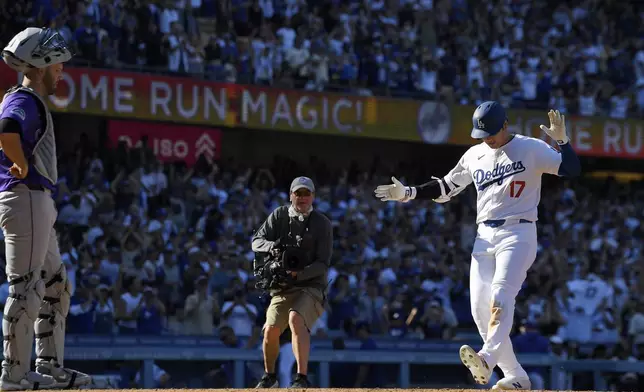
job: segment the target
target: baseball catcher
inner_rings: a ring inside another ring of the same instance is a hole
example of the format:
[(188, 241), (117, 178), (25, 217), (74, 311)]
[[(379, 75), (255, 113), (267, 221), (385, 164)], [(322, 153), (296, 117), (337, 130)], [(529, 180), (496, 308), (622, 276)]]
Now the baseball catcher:
[[(4, 97), (0, 106), (0, 222), (5, 236), (6, 270), (10, 294), (4, 309), (3, 323), (4, 345), (0, 390), (20, 390), (45, 388), (77, 387), (90, 384), (90, 376), (63, 367), (65, 336), (65, 323), (70, 304), (69, 282), (61, 259), (54, 225), (58, 213), (51, 195), (58, 178), (55, 136), (52, 117), (45, 100), (54, 93), (58, 82), (62, 78), (63, 63), (71, 59), (72, 54), (66, 42), (55, 30), (30, 27), (17, 34), (2, 51), (3, 60), (14, 70), (23, 74), (22, 84), (11, 88)], [(36, 371), (29, 371), (35, 330), (36, 344)]]

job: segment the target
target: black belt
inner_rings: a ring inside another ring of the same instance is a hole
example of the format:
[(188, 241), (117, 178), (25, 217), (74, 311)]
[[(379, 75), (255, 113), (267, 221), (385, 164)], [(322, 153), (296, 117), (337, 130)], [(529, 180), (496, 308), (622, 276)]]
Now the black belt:
[(33, 184), (23, 184), (26, 185), (28, 189), (36, 191), (46, 191), (49, 189), (41, 185)]
[[(488, 220), (481, 222), (486, 226), (494, 228), (502, 226), (506, 223), (507, 220), (503, 219), (499, 219), (501, 220)], [(535, 222), (531, 221), (524, 219), (520, 219), (519, 218), (518, 223), (533, 223)]]

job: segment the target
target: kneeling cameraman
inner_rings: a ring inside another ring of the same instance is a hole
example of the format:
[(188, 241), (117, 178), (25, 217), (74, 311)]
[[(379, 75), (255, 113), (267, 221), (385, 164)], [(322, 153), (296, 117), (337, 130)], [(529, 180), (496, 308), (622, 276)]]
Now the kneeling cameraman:
[(315, 190), (313, 182), (309, 177), (296, 177), (290, 187), (290, 206), (280, 206), (272, 212), (253, 237), (252, 248), (257, 254), (254, 267), (258, 282), (258, 287), (270, 293), (271, 301), (267, 310), (263, 333), (264, 333), (263, 346), (265, 373), (256, 388), (271, 388), (279, 386), (275, 370), (275, 364), (279, 351), (279, 337), (288, 326), (291, 330), (293, 351), (297, 364), (297, 374), (290, 387), (303, 388), (310, 386), (307, 376), (310, 345), (310, 329), (324, 311), (325, 293), (327, 286), (327, 274), (331, 259), (333, 235), (331, 223), (325, 215), (312, 209)]

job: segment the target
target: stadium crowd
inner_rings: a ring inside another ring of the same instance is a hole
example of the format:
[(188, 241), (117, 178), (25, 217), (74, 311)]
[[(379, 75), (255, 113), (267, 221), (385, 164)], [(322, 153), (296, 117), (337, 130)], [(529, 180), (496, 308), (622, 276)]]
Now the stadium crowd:
[[(72, 155), (61, 161), (61, 182), (56, 196), (61, 250), (74, 290), (68, 325), (69, 333), (118, 334), (219, 334), (239, 344), (236, 337), (256, 339), (266, 304), (254, 287), (249, 237), (273, 208), (288, 202), (287, 187), (293, 177), (306, 172), (318, 185), (315, 208), (327, 214), (334, 224), (335, 240), (328, 307), (313, 332), (321, 337), (340, 330), (349, 337), (365, 333), (411, 339), (452, 339), (458, 330), (474, 328), (469, 309), (468, 277), (469, 255), (475, 232), (472, 191), (445, 205), (420, 202), (401, 204), (378, 202), (372, 195), (374, 184), (386, 181), (392, 168), (376, 165), (367, 172), (356, 167), (336, 172), (315, 159), (303, 166), (281, 156), (269, 167), (249, 167), (237, 162), (198, 163), (194, 168), (158, 162), (147, 148), (106, 150), (93, 147), (84, 139)], [(50, 25), (77, 46), (77, 64), (201, 76), (211, 80), (369, 94), (435, 98), (473, 104), (492, 97), (511, 107), (543, 108), (552, 106), (568, 113), (622, 117), (644, 115), (644, 75), (643, 16), (640, 3), (613, 1), (468, 2), (464, 0), (336, 1), (268, 0), (113, 1), (17, 0), (0, 4), (0, 43), (27, 25)], [(590, 355), (603, 358), (644, 359), (644, 283), (642, 261), (644, 209), (641, 184), (585, 179), (570, 183), (547, 183), (540, 211), (540, 249), (517, 303), (516, 351), (535, 349), (521, 339), (550, 339), (545, 350), (557, 352), (565, 342), (567, 356)], [(578, 346), (590, 342), (598, 346), (591, 354), (577, 353)], [(431, 174), (418, 169), (408, 180), (426, 180)], [(0, 285), (0, 304), (8, 297), (7, 283)]]
[(203, 77), (211, 80), (324, 90), (336, 90), (371, 95), (412, 96), (473, 104), (490, 99), (498, 100), (508, 107), (545, 108), (555, 107), (564, 112), (586, 116), (601, 115), (619, 119), (644, 115), (644, 10), (641, 3), (615, 0), (536, 1), (398, 0), (341, 1), (267, 0), (85, 0), (17, 0), (0, 4), (0, 45), (26, 25), (51, 26), (76, 47), (76, 64), (95, 67), (126, 68)]
[[(382, 203), (373, 197), (373, 184), (385, 181), (391, 168), (376, 164), (367, 172), (356, 167), (336, 173), (315, 159), (305, 166), (278, 156), (271, 167), (250, 167), (231, 161), (210, 164), (203, 158), (191, 169), (181, 163), (163, 164), (157, 161), (149, 148), (126, 149), (123, 143), (116, 151), (94, 149), (85, 139), (61, 165), (61, 184), (55, 198), (59, 206), (58, 227), (63, 258), (73, 282), (74, 298), (67, 327), (70, 333), (119, 334), (214, 334), (218, 326), (229, 326), (237, 337), (250, 338), (257, 332), (266, 304), (261, 294), (255, 290), (249, 238), (269, 212), (288, 201), (287, 187), (292, 177), (309, 172), (318, 185), (315, 207), (333, 221), (335, 239), (328, 308), (313, 332), (322, 336), (336, 330), (355, 337), (357, 326), (367, 326), (371, 334), (414, 339), (452, 339), (456, 330), (474, 326), (469, 312), (468, 281), (469, 252), (475, 236), (473, 191), (448, 204), (418, 202), (402, 204)], [(637, 355), (644, 354), (644, 296), (641, 259), (644, 212), (641, 187), (600, 180), (584, 180), (573, 184), (547, 184), (540, 212), (540, 251), (518, 300), (516, 322), (556, 341), (602, 344)], [(419, 168), (412, 179), (430, 177)], [(0, 290), (5, 301), (9, 290), (6, 282)]]

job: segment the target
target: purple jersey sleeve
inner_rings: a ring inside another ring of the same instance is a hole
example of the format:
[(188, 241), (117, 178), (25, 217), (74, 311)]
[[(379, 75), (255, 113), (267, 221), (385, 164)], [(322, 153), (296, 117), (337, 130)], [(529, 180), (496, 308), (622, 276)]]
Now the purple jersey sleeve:
[(16, 93), (8, 96), (2, 101), (0, 119), (9, 118), (17, 121), (21, 126), (23, 139), (31, 142), (35, 142), (36, 132), (42, 127), (38, 105), (33, 97), (24, 93)]

